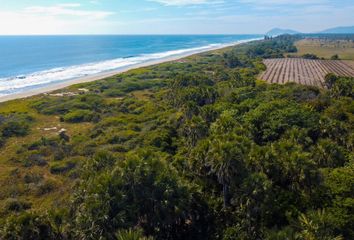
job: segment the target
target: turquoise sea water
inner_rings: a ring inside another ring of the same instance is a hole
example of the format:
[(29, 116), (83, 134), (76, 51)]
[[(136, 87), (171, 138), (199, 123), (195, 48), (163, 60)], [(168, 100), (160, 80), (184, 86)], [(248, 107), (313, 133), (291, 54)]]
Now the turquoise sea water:
[(153, 60), (157, 60), (176, 55), (191, 53), (211, 49), (218, 46), (251, 39), (262, 37), (258, 35), (154, 35), (150, 36), (144, 35), (127, 36), (129, 35), (105, 36), (96, 36), (0, 36), (0, 96), (9, 95), (23, 92), (53, 84), (70, 80), (77, 78), (119, 69)]

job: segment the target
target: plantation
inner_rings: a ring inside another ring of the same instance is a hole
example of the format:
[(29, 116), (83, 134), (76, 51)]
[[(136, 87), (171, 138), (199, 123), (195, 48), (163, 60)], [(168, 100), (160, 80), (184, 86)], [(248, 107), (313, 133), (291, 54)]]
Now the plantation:
[[(127, 72), (104, 80), (77, 85), (59, 91), (78, 93), (71, 96), (44, 95), (0, 104), (0, 130), (4, 139), (0, 159), (0, 239), (162, 239), (200, 239), (223, 240), (290, 239), (313, 240), (354, 238), (354, 225), (353, 94), (354, 78), (329, 75), (318, 81), (315, 74), (305, 85), (290, 83), (289, 69), (285, 71), (288, 81), (273, 81), (285, 84), (269, 84), (256, 78), (265, 71), (267, 64), (295, 49), (293, 44), (298, 38), (288, 35), (192, 56), (180, 61), (166, 63)], [(81, 93), (77, 90), (84, 87), (90, 91)]]
[(316, 86), (320, 87), (324, 85), (325, 76), (330, 73), (333, 73), (339, 76), (348, 77), (354, 77), (354, 69), (349, 62), (346, 62), (334, 60), (314, 60), (299, 58), (284, 58), (280, 59), (265, 59), (264, 63), (267, 67), (266, 71), (260, 75), (260, 79), (264, 80), (270, 83), (278, 83), (283, 84), (289, 82), (295, 82), (299, 84), (309, 85)]

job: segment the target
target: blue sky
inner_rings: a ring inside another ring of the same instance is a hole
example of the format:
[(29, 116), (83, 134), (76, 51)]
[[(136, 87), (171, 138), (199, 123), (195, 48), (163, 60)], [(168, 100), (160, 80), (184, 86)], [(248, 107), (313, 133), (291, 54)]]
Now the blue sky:
[(0, 34), (182, 34), (217, 34), (226, 33), (230, 34), (263, 33), (274, 27), (289, 28), (305, 32), (317, 31), (341, 25), (347, 26), (354, 25), (354, 0), (49, 0), (0, 0)]

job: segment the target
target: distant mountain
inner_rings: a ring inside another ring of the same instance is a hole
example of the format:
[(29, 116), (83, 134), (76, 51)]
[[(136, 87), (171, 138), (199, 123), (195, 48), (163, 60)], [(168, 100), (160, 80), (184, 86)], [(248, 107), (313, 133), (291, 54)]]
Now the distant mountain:
[(266, 33), (267, 36), (276, 36), (284, 34), (299, 34), (300, 32), (293, 30), (289, 29), (285, 29), (275, 28)]
[(321, 33), (338, 34), (343, 34), (347, 33), (347, 34), (349, 33), (354, 34), (354, 26), (347, 26), (345, 27), (338, 27), (327, 29), (323, 31), (319, 32)]

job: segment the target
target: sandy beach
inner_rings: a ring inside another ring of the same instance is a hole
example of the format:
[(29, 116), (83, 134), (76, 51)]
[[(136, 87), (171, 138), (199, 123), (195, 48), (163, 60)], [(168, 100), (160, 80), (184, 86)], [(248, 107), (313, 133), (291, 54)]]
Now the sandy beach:
[(59, 83), (53, 84), (40, 88), (20, 93), (13, 94), (0, 97), (0, 103), (3, 102), (18, 99), (25, 98), (41, 94), (49, 93), (72, 85), (100, 80), (131, 70), (163, 63), (179, 60), (183, 58), (188, 57), (193, 55), (225, 48), (253, 41), (259, 40), (261, 39), (252, 39), (248, 40), (239, 41), (235, 43), (225, 44), (221, 46), (218, 46), (204, 50), (190, 52), (188, 53), (177, 55), (172, 56), (155, 60), (148, 61), (144, 63), (129, 66), (115, 70), (98, 74), (77, 78)]

